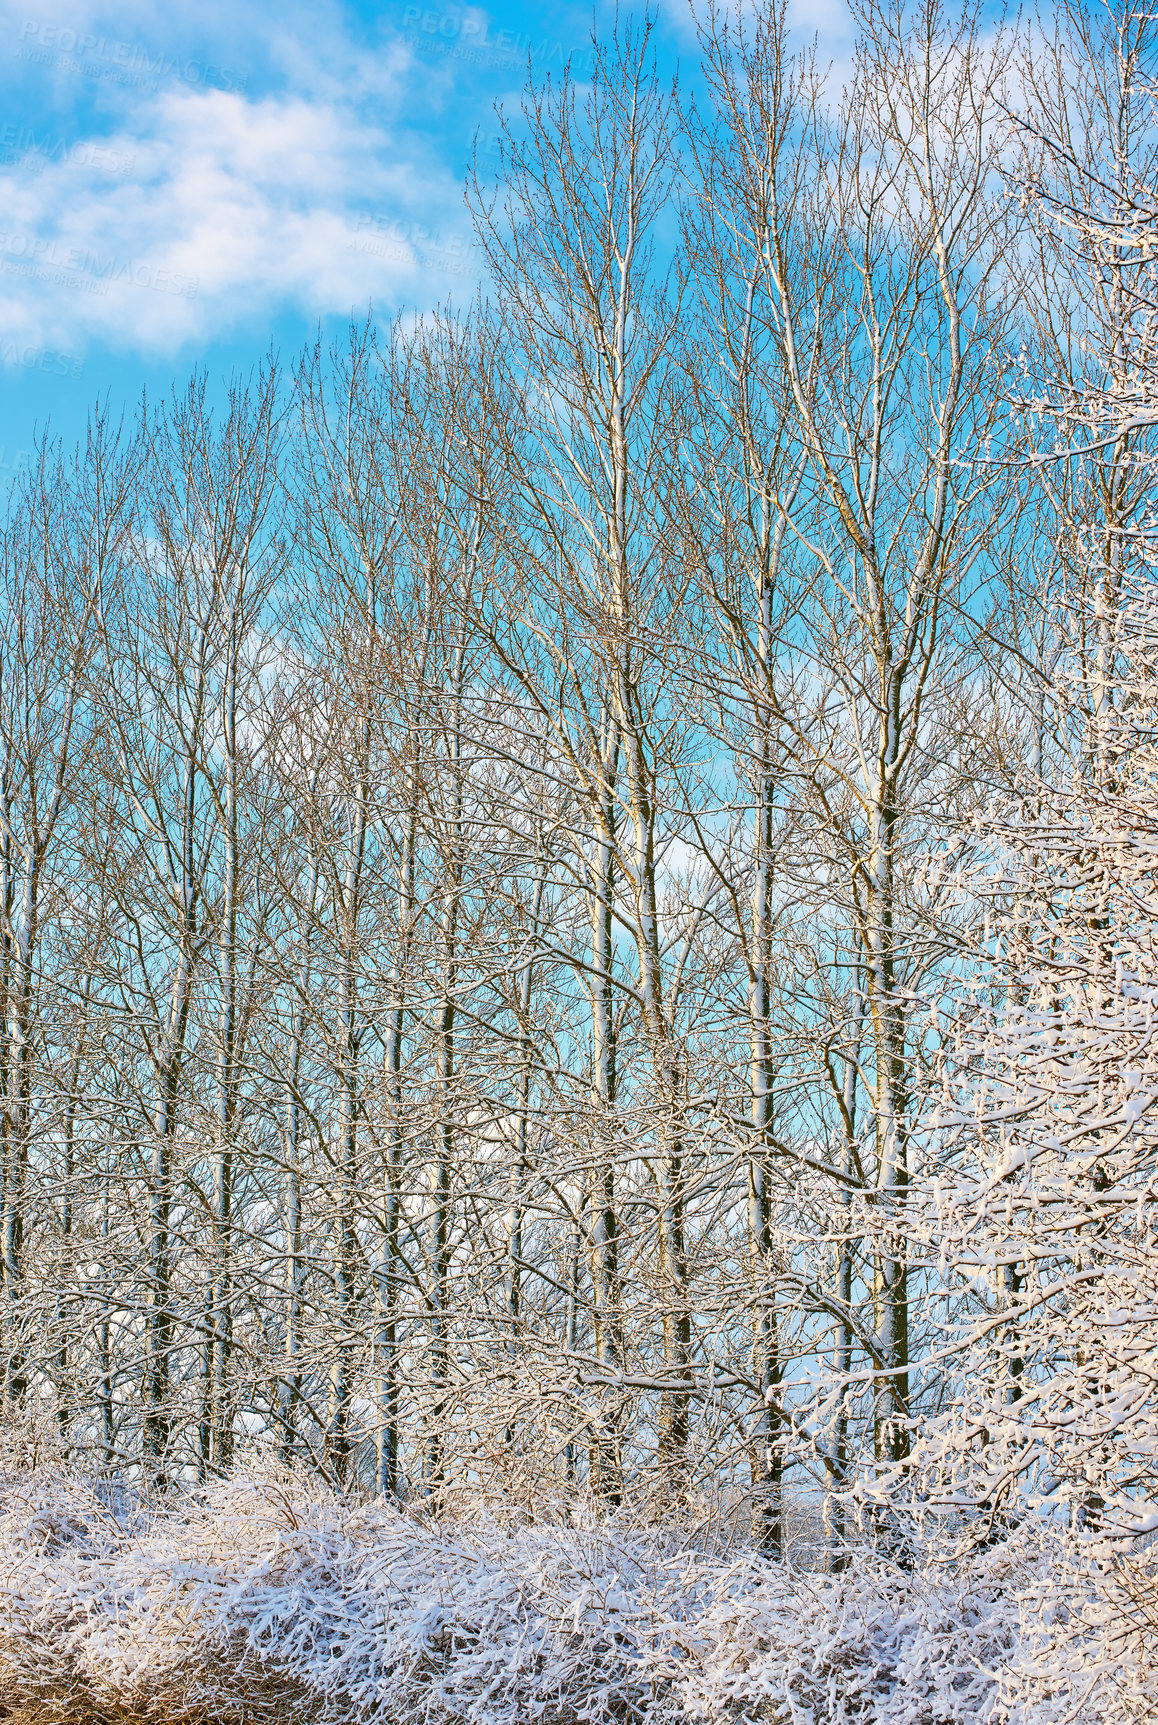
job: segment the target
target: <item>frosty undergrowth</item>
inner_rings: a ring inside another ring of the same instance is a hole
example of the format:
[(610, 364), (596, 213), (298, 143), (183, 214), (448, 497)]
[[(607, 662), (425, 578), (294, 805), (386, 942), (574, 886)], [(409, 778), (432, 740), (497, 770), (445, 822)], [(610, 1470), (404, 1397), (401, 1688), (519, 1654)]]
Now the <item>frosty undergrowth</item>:
[(33, 1721), (318, 1721), (496, 1725), (658, 1725), (662, 1721), (764, 1721), (771, 1725), (981, 1725), (1014, 1719), (1024, 1725), (1108, 1718), (1106, 1672), (1097, 1677), (1100, 1620), (1045, 1601), (1050, 1569), (1044, 1555), (995, 1558), (966, 1575), (930, 1570), (910, 1577), (869, 1559), (833, 1579), (766, 1564), (750, 1553), (711, 1556), (655, 1528), (502, 1524), (483, 1515), (438, 1527), (376, 1504), (356, 1506), (284, 1477), (247, 1478), (151, 1507), (101, 1484), (55, 1473), (15, 1472), (0, 1476), (0, 1717)]

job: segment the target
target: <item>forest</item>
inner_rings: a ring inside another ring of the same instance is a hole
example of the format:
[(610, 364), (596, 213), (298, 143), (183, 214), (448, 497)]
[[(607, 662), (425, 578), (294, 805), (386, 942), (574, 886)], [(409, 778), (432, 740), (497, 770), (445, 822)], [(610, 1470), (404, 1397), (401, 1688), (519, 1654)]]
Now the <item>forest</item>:
[[(239, 1653), (205, 1717), (472, 1720), (1140, 1720), (1158, 1704), (1158, 831), (1158, 23), (1140, 0), (1004, 21), (938, 0), (858, 0), (856, 54), (833, 70), (766, 0), (702, 18), (694, 77), (661, 74), (648, 15), (595, 42), (590, 77), (535, 80), (467, 189), (484, 285), (475, 303), (352, 321), (348, 333), (221, 383), (198, 372), (165, 399), (96, 405), (79, 448), (46, 438), (11, 492), (0, 541), (0, 1363), (3, 1398), (0, 1666), (33, 1710), (67, 1663), (75, 1720), (141, 1717), (190, 1680), (185, 1632)], [(323, 1580), (343, 1602), (308, 1680)], [(268, 1685), (246, 1714), (239, 1671)], [(231, 1539), (250, 1582), (226, 1585)]]

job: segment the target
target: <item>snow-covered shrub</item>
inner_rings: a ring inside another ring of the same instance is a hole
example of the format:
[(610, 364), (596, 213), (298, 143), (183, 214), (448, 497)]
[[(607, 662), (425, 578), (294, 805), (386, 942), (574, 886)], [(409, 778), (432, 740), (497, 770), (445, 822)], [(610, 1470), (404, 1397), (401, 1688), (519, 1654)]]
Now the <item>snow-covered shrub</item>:
[[(1047, 1725), (1081, 1700), (1108, 1595), (1072, 1601), (1081, 1647), (1067, 1670), (1048, 1624), (1031, 1634), (1036, 1593), (1047, 1582), (1042, 1554), (990, 1555), (966, 1573), (905, 1574), (869, 1559), (830, 1579), (743, 1553), (721, 1557), (653, 1527), (498, 1523), (482, 1516), (439, 1526), (376, 1504), (351, 1505), (289, 1478), (243, 1479), (153, 1504), (76, 1477), (8, 1474), (0, 1480), (0, 1712), (29, 1721), (303, 1721), (443, 1725), (732, 1725), (1003, 1725)], [(1072, 1719), (1091, 1723), (1110, 1715), (1078, 1708)], [(1046, 1657), (1054, 1660), (1055, 1682), (1040, 1681)]]

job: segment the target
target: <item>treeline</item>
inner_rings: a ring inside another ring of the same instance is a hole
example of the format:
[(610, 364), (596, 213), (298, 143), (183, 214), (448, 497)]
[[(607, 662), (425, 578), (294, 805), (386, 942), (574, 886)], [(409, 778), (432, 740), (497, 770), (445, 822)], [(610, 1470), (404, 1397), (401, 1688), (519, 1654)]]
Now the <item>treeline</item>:
[(505, 130), (498, 182), (469, 188), (489, 297), (471, 313), (367, 326), (215, 394), (203, 380), (123, 421), (102, 409), (76, 453), (50, 445), (14, 492), (4, 532), (0, 708), (0, 1093), (3, 1097), (2, 1356), (9, 1416), (50, 1420), (67, 1451), (161, 1479), (226, 1473), (252, 1445), (406, 1500), (474, 1490), (675, 1510), (708, 1494), (748, 1506), (761, 1543), (781, 1548), (786, 1500), (822, 1506), (833, 1560), (892, 1503), (948, 1505), (990, 1530), (1030, 1498), (1093, 1521), (1146, 1492), (1145, 1446), (1121, 1424), (1149, 1344), (1140, 1282), (1149, 1244), (1152, 649), (1149, 645), (1155, 148), (1152, 22), (1139, 7), (1064, 12), (1056, 30), (993, 31), (975, 14), (865, 3), (843, 95), (788, 41), (778, 9), (707, 22), (697, 102), (657, 76), (645, 22), (597, 46), (592, 80), (534, 86)]

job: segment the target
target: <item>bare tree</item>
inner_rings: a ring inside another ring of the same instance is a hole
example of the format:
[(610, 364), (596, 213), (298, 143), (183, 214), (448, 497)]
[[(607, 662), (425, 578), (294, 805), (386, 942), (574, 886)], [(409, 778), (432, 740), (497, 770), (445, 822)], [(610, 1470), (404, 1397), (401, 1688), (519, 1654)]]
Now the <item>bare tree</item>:
[[(91, 684), (102, 605), (117, 580), (133, 507), (134, 464), (106, 419), (98, 415), (91, 423), (86, 446), (72, 464), (47, 445), (14, 504), (2, 545), (4, 627), (0, 643), (0, 1072), (3, 1115), (2, 1275), (4, 1292), (5, 1395), (19, 1400), (28, 1384), (22, 1318), (27, 1188), (33, 1142), (56, 1125), (45, 1111), (37, 1073), (48, 1024), (64, 1004), (45, 999), (42, 948), (49, 924), (69, 917), (68, 858), (76, 841), (75, 812), (78, 781), (92, 738)], [(75, 1078), (66, 1088), (65, 1133), (70, 1144), (75, 1125)], [(65, 1205), (72, 1171), (65, 1166)]]

